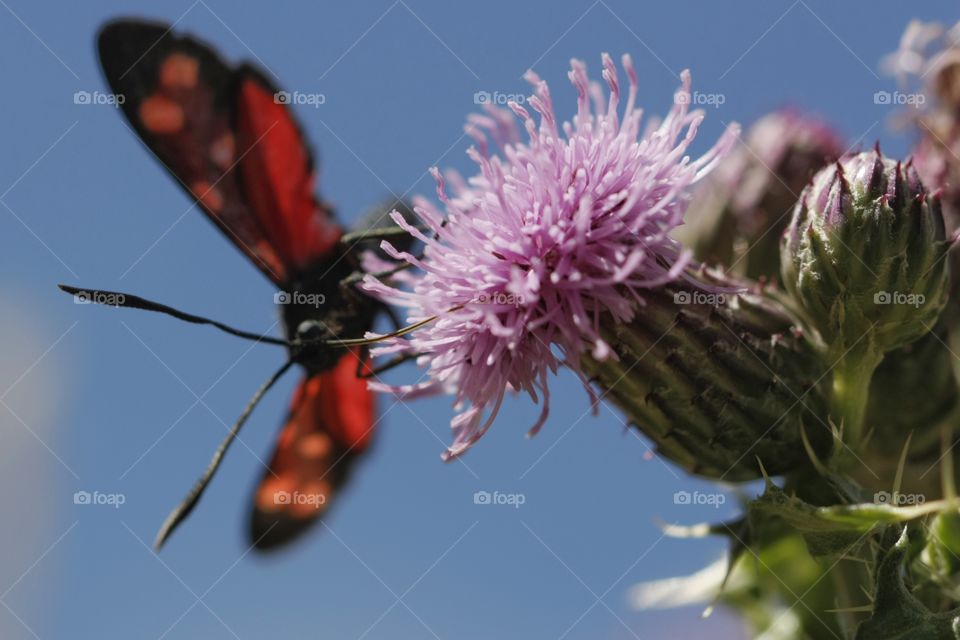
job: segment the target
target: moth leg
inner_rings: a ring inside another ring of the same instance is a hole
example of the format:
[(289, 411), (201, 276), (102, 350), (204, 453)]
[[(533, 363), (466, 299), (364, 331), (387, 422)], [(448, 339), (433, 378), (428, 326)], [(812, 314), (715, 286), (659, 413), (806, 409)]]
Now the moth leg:
[(374, 375), (375, 370), (369, 361), (369, 345), (361, 345), (356, 371), (356, 377), (364, 379), (368, 378)]
[[(340, 239), (340, 244), (349, 248), (360, 242), (396, 238), (411, 237), (408, 231), (398, 226), (391, 226), (371, 229), (362, 229), (345, 233)], [(424, 227), (417, 226), (416, 228), (427, 233), (430, 230)]]
[(396, 267), (386, 270), (378, 272), (368, 273), (361, 270), (355, 270), (352, 274), (341, 280), (340, 284), (341, 288), (349, 288), (360, 282), (366, 274), (378, 279), (388, 278), (393, 275), (411, 267), (412, 265), (408, 263), (402, 263)]
[[(402, 238), (407, 239), (412, 239), (411, 234), (406, 230), (398, 226), (394, 225), (392, 226), (365, 228), (358, 229), (344, 234), (340, 239), (341, 245), (350, 248), (357, 243), (365, 241)], [(432, 230), (424, 225), (411, 224), (411, 226), (426, 235)], [(446, 227), (448, 221), (445, 219), (441, 221), (441, 227)], [(431, 235), (435, 240), (438, 234), (434, 233)]]
[(383, 373), (404, 363), (415, 358), (417, 354), (405, 354), (396, 356), (374, 368), (366, 367), (358, 367), (358, 378), (367, 379), (378, 376)]

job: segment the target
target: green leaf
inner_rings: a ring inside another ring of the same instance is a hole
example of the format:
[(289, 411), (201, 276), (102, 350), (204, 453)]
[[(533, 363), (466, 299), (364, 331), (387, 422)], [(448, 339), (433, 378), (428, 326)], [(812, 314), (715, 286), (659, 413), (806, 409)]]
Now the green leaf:
[(903, 566), (909, 544), (906, 526), (899, 537), (886, 554), (881, 557), (877, 570), (877, 583), (872, 617), (860, 625), (854, 640), (960, 640), (960, 610), (934, 614), (912, 595), (903, 578)]
[(845, 505), (815, 506), (788, 494), (769, 481), (764, 494), (748, 505), (748, 515), (752, 523), (758, 523), (766, 517), (778, 517), (806, 538), (811, 555), (820, 556), (846, 552), (876, 526), (906, 522), (933, 513), (937, 513), (951, 507), (952, 501), (933, 501), (918, 505), (894, 506), (888, 502), (896, 502), (892, 499), (885, 503), (862, 503)]

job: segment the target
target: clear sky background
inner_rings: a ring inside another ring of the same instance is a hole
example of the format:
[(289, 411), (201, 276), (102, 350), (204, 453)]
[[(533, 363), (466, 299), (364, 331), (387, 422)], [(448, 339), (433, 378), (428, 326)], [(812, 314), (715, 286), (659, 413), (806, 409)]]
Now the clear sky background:
[[(596, 78), (601, 52), (632, 53), (641, 79), (641, 102), (651, 114), (666, 112), (682, 68), (692, 69), (695, 90), (726, 97), (720, 108), (709, 107), (696, 147), (704, 151), (730, 121), (749, 122), (783, 104), (796, 104), (827, 117), (851, 143), (869, 147), (878, 138), (891, 156), (907, 154), (910, 142), (888, 126), (893, 107), (874, 104), (873, 92), (896, 87), (877, 68), (912, 16), (951, 22), (960, 18), (955, 2), (846, 1), (634, 2), (623, 0), (441, 2), (433, 0), (237, 3), (223, 0), (55, 3), (0, 0), (0, 54), (3, 82), (0, 167), (0, 504), (0, 636), (7, 638), (518, 638), (616, 639), (686, 637), (738, 638), (737, 624), (721, 613), (702, 621), (697, 607), (665, 612), (633, 612), (626, 597), (632, 583), (695, 571), (723, 553), (723, 542), (664, 539), (654, 520), (690, 523), (736, 516), (734, 497), (721, 507), (674, 505), (675, 490), (711, 490), (655, 457), (610, 408), (591, 417), (586, 396), (570, 374), (555, 379), (552, 418), (535, 440), (522, 437), (538, 412), (522, 397), (508, 403), (490, 434), (460, 463), (441, 463), (451, 409), (446, 399), (397, 404), (381, 397), (379, 439), (327, 523), (293, 549), (266, 558), (248, 553), (244, 532), (248, 500), (295, 381), (291, 375), (259, 407), (197, 511), (158, 558), (147, 548), (161, 521), (193, 481), (251, 393), (283, 360), (282, 352), (152, 315), (73, 305), (54, 285), (69, 282), (139, 293), (254, 330), (267, 330), (276, 320), (272, 286), (195, 209), (139, 143), (111, 106), (73, 104), (74, 92), (105, 90), (94, 53), (94, 33), (105, 20), (124, 14), (164, 19), (213, 43), (231, 59), (256, 59), (288, 89), (326, 95), (325, 105), (296, 109), (322, 160), (321, 191), (347, 221), (390, 195), (434, 194), (427, 169), (434, 164), (471, 172), (461, 127), (477, 92), (526, 93), (522, 73), (532, 65), (551, 84), (559, 116), (567, 118), (576, 106), (566, 75), (570, 57), (585, 58)], [(474, 505), (473, 493), (482, 490), (524, 494), (521, 508)], [(124, 494), (120, 508), (73, 505), (73, 494), (80, 490)], [(412, 380), (419, 374), (412, 366), (391, 373), (389, 380)]]

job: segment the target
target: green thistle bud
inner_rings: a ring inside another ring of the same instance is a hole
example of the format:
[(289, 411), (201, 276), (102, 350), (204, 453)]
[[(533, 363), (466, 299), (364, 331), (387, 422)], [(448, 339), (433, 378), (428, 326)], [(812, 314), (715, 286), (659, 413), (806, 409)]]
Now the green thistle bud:
[(878, 148), (845, 159), (819, 172), (803, 191), (781, 245), (782, 279), (811, 327), (817, 331), (827, 363), (834, 367), (834, 415), (855, 444), (859, 440), (870, 377), (885, 353), (912, 342), (932, 330), (946, 302), (948, 281), (945, 255), (948, 249), (938, 194), (928, 194), (910, 163), (902, 164), (883, 157)]
[(630, 422), (656, 444), (659, 453), (691, 472), (708, 477), (739, 481), (761, 477), (758, 459), (770, 474), (779, 474), (810, 464), (801, 434), (804, 430), (818, 458), (830, 453), (834, 436), (821, 417), (827, 413), (826, 394), (819, 381), (828, 380), (822, 360), (796, 328), (794, 318), (779, 304), (761, 292), (739, 295), (707, 292), (689, 288), (668, 287), (647, 297), (647, 303), (630, 324), (601, 320), (601, 333), (617, 354), (617, 359), (584, 361), (584, 368), (608, 397), (626, 413)]
[(785, 285), (794, 295), (827, 345), (848, 348), (867, 336), (882, 353), (911, 342), (930, 331), (945, 304), (946, 284), (945, 254), (948, 249), (938, 195), (928, 195), (912, 167), (885, 158), (877, 151), (858, 154), (819, 172), (801, 196), (789, 228), (782, 241), (781, 264)]

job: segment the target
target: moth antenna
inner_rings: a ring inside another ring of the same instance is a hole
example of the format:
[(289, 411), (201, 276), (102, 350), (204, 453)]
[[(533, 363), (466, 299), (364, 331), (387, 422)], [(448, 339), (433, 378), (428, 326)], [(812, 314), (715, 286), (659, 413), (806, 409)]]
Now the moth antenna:
[(154, 545), (158, 552), (173, 532), (189, 515), (195, 507), (221, 463), (226, 451), (236, 438), (240, 430), (260, 401), (269, 390), (285, 373), (294, 364), (292, 360), (287, 362), (270, 377), (254, 394), (237, 420), (231, 428), (228, 434), (215, 451), (207, 468), (184, 499), (170, 514), (166, 519), (158, 532)]
[(358, 371), (358, 377), (364, 379), (374, 378), (387, 371), (416, 358), (418, 354), (401, 354), (373, 368), (362, 369)]
[[(388, 333), (369, 338), (300, 339), (290, 340), (240, 330), (211, 319), (181, 311), (172, 307), (131, 294), (95, 289), (82, 289), (60, 283), (59, 288), (68, 294), (85, 297), (88, 302), (107, 306), (132, 308), (164, 314), (189, 323), (212, 326), (228, 334), (250, 340), (287, 347), (300, 347), (311, 344), (321, 344), (332, 347), (348, 348), (375, 344), (388, 339), (405, 335), (437, 319), (435, 315)], [(448, 311), (455, 311), (463, 305), (458, 305)]]
[[(414, 323), (400, 328), (392, 332), (376, 336), (371, 338), (343, 339), (328, 340), (323, 342), (332, 346), (337, 346), (346, 347), (372, 345), (394, 337), (400, 337), (416, 330), (436, 320), (440, 316), (434, 315)], [(463, 305), (457, 305), (447, 310), (447, 313), (461, 309)]]
[(103, 290), (89, 289), (82, 289), (60, 283), (59, 288), (68, 294), (85, 297), (88, 302), (117, 307), (125, 307), (155, 312), (170, 316), (189, 323), (212, 326), (228, 334), (254, 341), (284, 346), (291, 346), (290, 341), (279, 338), (245, 331), (234, 328), (214, 320), (181, 311), (166, 305), (148, 300), (131, 294)]

